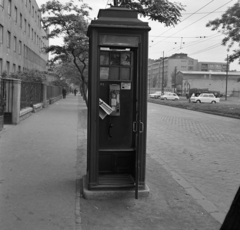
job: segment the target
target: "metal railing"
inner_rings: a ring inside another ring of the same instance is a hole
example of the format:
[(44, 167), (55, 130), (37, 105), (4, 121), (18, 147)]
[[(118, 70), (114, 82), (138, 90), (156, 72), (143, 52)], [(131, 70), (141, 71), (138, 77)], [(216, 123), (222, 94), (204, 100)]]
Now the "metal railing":
[(58, 97), (58, 96), (62, 95), (62, 87), (58, 86), (47, 86), (47, 100), (51, 99), (52, 98)]
[(22, 109), (27, 107), (31, 107), (35, 104), (43, 102), (43, 84), (38, 82), (26, 82), (22, 81), (21, 86), (21, 91), (20, 108)]

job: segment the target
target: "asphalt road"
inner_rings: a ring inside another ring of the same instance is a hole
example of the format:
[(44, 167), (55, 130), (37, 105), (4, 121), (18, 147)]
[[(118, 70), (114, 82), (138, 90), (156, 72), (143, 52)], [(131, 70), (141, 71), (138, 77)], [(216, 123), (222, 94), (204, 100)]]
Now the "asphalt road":
[(240, 184), (240, 123), (238, 119), (229, 118), (192, 111), (150, 103), (148, 103), (148, 128), (147, 153), (153, 158), (163, 165), (174, 175), (179, 175), (175, 179), (181, 178), (207, 202), (217, 209), (216, 211), (220, 213), (224, 217), (228, 210)]

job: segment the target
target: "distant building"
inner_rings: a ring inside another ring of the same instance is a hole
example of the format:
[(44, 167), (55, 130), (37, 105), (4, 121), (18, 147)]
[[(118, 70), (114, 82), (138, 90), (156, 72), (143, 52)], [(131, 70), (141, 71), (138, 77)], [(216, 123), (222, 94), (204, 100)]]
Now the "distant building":
[(154, 62), (149, 62), (148, 69), (148, 78), (149, 88), (163, 89), (162, 88), (163, 84), (163, 78), (164, 80), (164, 86), (165, 90), (170, 91), (174, 91), (175, 87), (176, 72), (181, 71), (215, 71), (226, 72), (226, 70), (227, 64), (223, 62), (199, 62), (197, 61), (199, 60), (188, 57), (188, 55), (184, 53), (176, 53), (169, 57), (165, 57), (163, 62), (163, 58), (158, 59)]
[[(190, 91), (188, 90), (194, 88), (203, 89), (207, 89), (210, 91), (218, 91), (222, 94), (225, 94), (226, 90), (226, 79), (227, 73), (225, 72), (213, 72), (193, 71), (179, 71), (177, 74), (176, 82), (176, 86), (177, 92), (183, 94), (181, 95), (185, 95)], [(229, 72), (228, 75), (227, 88), (227, 92), (229, 95), (236, 96), (240, 96), (240, 72)]]
[(41, 22), (41, 15), (38, 10), (39, 8), (35, 0), (0, 0), (0, 77), (3, 71), (7, 71), (8, 74), (12, 72), (22, 71), (26, 69), (36, 69), (41, 71), (45, 71), (48, 59), (48, 55), (41, 52), (41, 48), (49, 45), (49, 41), (43, 38), (43, 36), (46, 36), (46, 31), (42, 29)]
[(198, 69), (196, 70), (201, 71), (209, 71), (222, 72), (226, 72), (227, 70), (227, 63), (219, 62), (198, 62)]

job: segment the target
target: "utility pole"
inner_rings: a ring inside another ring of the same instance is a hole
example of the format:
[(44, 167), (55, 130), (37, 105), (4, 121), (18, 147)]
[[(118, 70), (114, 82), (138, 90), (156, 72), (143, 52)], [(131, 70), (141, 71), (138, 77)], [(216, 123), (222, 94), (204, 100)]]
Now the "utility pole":
[(164, 94), (164, 52), (163, 50), (163, 54), (162, 63), (163, 63), (162, 68), (162, 94)]
[(228, 82), (228, 77), (229, 65), (228, 54), (227, 56), (227, 63), (226, 76), (226, 84), (225, 97), (226, 102), (227, 100), (227, 96)]
[(177, 67), (175, 66), (174, 80), (174, 93), (176, 93), (176, 83), (177, 71)]

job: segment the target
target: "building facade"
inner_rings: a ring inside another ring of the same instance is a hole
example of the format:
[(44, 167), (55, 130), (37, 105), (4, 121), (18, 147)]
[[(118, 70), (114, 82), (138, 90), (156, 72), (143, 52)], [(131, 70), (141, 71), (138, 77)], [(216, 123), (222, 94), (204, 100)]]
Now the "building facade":
[(182, 71), (209, 71), (226, 72), (227, 63), (221, 62), (222, 63), (216, 62), (197, 62), (199, 60), (188, 57), (188, 55), (183, 53), (176, 53), (169, 57), (164, 58), (160, 58), (160, 59), (154, 62), (149, 63), (148, 68), (149, 88), (162, 89), (163, 85), (165, 90), (170, 91), (175, 91), (176, 85), (176, 76), (177, 72)]
[(227, 70), (227, 63), (219, 62), (198, 62), (198, 69), (196, 70), (201, 71), (206, 71), (221, 72), (226, 72)]
[(48, 54), (46, 54), (41, 51), (44, 46), (49, 46), (49, 41), (43, 38), (43, 36), (46, 36), (46, 31), (42, 28), (41, 23), (41, 15), (38, 10), (39, 8), (35, 0), (0, 0), (0, 76), (2, 75), (3, 71), (7, 71), (8, 74), (12, 73), (19, 71), (23, 71), (27, 69), (36, 69), (42, 71), (46, 70), (46, 67), (48, 59)]
[(199, 71), (179, 71), (177, 74), (176, 84), (177, 92), (185, 96), (188, 92), (189, 94), (189, 89), (197, 88), (198, 89), (207, 89), (210, 91), (218, 91), (222, 94), (226, 94), (226, 87), (227, 89), (227, 94), (231, 96), (240, 96), (240, 72), (229, 72), (228, 74), (225, 72), (213, 72), (205, 71), (207, 72)]

